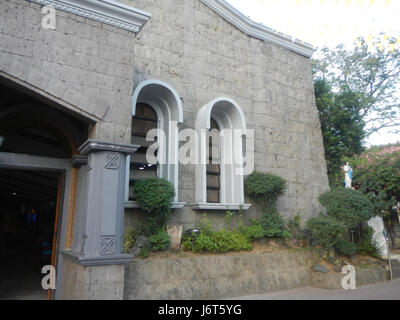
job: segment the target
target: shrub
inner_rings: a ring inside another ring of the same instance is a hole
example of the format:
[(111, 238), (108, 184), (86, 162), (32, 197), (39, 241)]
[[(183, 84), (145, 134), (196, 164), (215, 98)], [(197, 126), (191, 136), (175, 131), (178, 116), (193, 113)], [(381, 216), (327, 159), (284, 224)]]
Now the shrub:
[(283, 194), (283, 193), (286, 188), (287, 184), (286, 180), (278, 176), (271, 174), (254, 171), (247, 178), (244, 185), (246, 193), (249, 195), (262, 200), (264, 204), (264, 211), (266, 210), (271, 213), (276, 211), (276, 202), (279, 196)]
[(376, 241), (374, 241), (373, 236), (373, 229), (368, 226), (363, 229), (363, 230), (361, 239), (358, 241), (357, 246), (357, 252), (360, 254), (365, 255), (369, 255), (373, 257), (379, 257), (379, 250), (378, 250)]
[(139, 257), (143, 259), (144, 259), (148, 258), (149, 254), (149, 249), (147, 247), (143, 247), (140, 251), (139, 253)]
[(166, 230), (160, 229), (158, 232), (150, 237), (149, 238), (150, 247), (152, 251), (160, 251), (168, 249), (170, 244), (170, 238)]
[(210, 234), (202, 233), (202, 231), (197, 239), (196, 237), (194, 248), (194, 252), (208, 251), (213, 252), (225, 252), (230, 251), (251, 250), (252, 246), (250, 240), (246, 236), (239, 232), (235, 231), (221, 230), (222, 231), (213, 232)]
[(343, 222), (336, 219), (336, 218), (329, 216), (321, 215), (319, 216), (310, 218), (307, 222), (306, 227), (310, 232), (313, 239), (317, 240), (320, 245), (329, 250), (333, 248), (337, 241), (344, 238), (344, 235), (347, 229), (347, 225)]
[(264, 231), (265, 236), (268, 237), (274, 237), (291, 238), (291, 234), (286, 230), (284, 220), (280, 217), (278, 213), (271, 213), (265, 212), (261, 220), (261, 225)]
[(254, 240), (256, 239), (263, 238), (265, 235), (265, 231), (261, 225), (258, 221), (253, 221), (252, 225), (245, 227), (240, 228), (240, 232), (244, 235), (250, 240)]
[(139, 230), (132, 227), (130, 227), (126, 232), (124, 236), (123, 245), (123, 252), (129, 252), (132, 248), (135, 242), (137, 237), (139, 236), (140, 232)]
[(337, 219), (347, 224), (348, 228), (356, 228), (360, 224), (369, 220), (373, 214), (373, 207), (370, 201), (360, 192), (355, 190), (342, 188), (339, 188), (322, 194), (319, 198), (320, 202), (326, 209), (328, 215)]
[(347, 240), (341, 239), (339, 239), (335, 244), (335, 250), (340, 254), (342, 254), (349, 257), (357, 253), (357, 249), (356, 245), (352, 242)]
[(302, 229), (300, 221), (300, 214), (297, 214), (296, 216), (288, 221), (288, 226), (287, 228), (292, 237), (296, 239), (305, 239), (306, 237), (306, 232)]
[(141, 207), (148, 215), (146, 218), (143, 228), (145, 235), (149, 236), (156, 233), (161, 227), (165, 225), (168, 220), (170, 212), (170, 208), (175, 195), (175, 189), (172, 183), (164, 179), (156, 178), (150, 178), (137, 181), (134, 186), (134, 192)]
[(200, 252), (205, 251), (217, 253), (218, 252), (236, 251), (245, 250), (252, 250), (252, 245), (248, 237), (241, 232), (237, 230), (230, 230), (212, 231), (210, 223), (204, 214), (203, 220), (200, 224), (200, 232), (198, 236), (190, 236), (185, 234), (182, 240), (182, 243), (185, 250), (191, 250), (194, 252)]

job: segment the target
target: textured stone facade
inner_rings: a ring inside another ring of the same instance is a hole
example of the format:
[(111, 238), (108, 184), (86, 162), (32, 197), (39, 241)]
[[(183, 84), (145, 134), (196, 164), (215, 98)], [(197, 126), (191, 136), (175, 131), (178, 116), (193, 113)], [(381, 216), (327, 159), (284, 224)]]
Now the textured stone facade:
[[(300, 213), (303, 221), (320, 212), (317, 195), (329, 189), (319, 120), (315, 104), (311, 68), (309, 59), (283, 48), (249, 37), (197, 0), (181, 0), (156, 2), (147, 0), (121, 1), (152, 13), (152, 18), (134, 41), (134, 80), (135, 86), (144, 80), (156, 78), (169, 83), (177, 90), (183, 100), (184, 118), (183, 128), (193, 128), (197, 111), (211, 100), (223, 96), (233, 99), (240, 105), (245, 115), (247, 128), (255, 130), (255, 170), (267, 171), (280, 175), (289, 181), (288, 189), (284, 197), (279, 200), (279, 210), (284, 217), (288, 218)], [(195, 185), (193, 180), (195, 173), (194, 165), (180, 166), (180, 190), (179, 201), (194, 203)], [(186, 207), (175, 211), (172, 218), (175, 222), (194, 227), (202, 212)], [(208, 214), (222, 227), (225, 217), (224, 212), (216, 212)], [(251, 209), (244, 214), (245, 219), (261, 215), (254, 204)], [(129, 225), (137, 218), (137, 212), (127, 210), (126, 218)], [(246, 198), (246, 203), (254, 203), (253, 199)]]
[[(303, 220), (320, 212), (317, 196), (328, 189), (325, 160), (319, 120), (315, 104), (310, 63), (309, 59), (273, 44), (249, 37), (197, 0), (167, 0), (163, 1), (137, 0), (121, 0), (121, 2), (151, 13), (152, 18), (138, 34), (57, 10), (57, 30), (42, 30), (41, 25), (42, 17), (41, 6), (24, 0), (10, 0), (0, 2), (0, 75), (52, 99), (67, 111), (84, 119), (92, 125), (89, 138), (118, 143), (130, 143), (131, 117), (131, 105), (133, 90), (141, 81), (149, 79), (159, 79), (169, 84), (177, 90), (183, 101), (184, 122), (181, 128), (193, 128), (197, 111), (209, 101), (222, 96), (231, 98), (240, 105), (246, 118), (247, 128), (255, 130), (255, 170), (267, 171), (280, 175), (289, 181), (287, 193), (279, 200), (279, 210), (286, 219), (300, 213)], [(193, 165), (179, 166), (179, 201), (190, 203), (195, 202), (195, 169)], [(184, 224), (186, 228), (195, 226), (202, 212), (186, 207), (174, 210), (172, 217), (174, 223)], [(125, 225), (130, 225), (140, 217), (137, 209), (125, 209)], [(224, 211), (209, 213), (210, 217), (221, 227), (225, 218)], [(244, 215), (245, 220), (261, 215), (258, 206), (254, 204)], [(246, 198), (246, 203), (254, 203), (253, 199)]]

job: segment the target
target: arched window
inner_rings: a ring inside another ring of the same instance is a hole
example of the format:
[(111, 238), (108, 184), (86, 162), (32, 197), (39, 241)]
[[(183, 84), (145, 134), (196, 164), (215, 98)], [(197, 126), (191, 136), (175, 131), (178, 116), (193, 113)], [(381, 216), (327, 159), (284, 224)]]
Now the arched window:
[(220, 203), (220, 173), (221, 175), (220, 166), (220, 140), (220, 130), (218, 125), (215, 120), (211, 119), (211, 125), (210, 132), (208, 136), (208, 140), (209, 144), (208, 149), (208, 157), (209, 162), (207, 165), (207, 203)]
[[(132, 203), (133, 197), (132, 186), (135, 180), (150, 177), (150, 176), (163, 178), (171, 182), (175, 187), (176, 194), (172, 208), (179, 208), (185, 204), (178, 202), (178, 178), (179, 166), (178, 155), (179, 141), (178, 128), (179, 124), (183, 122), (183, 117), (182, 102), (178, 94), (171, 86), (164, 82), (157, 80), (146, 80), (139, 84), (134, 91), (132, 110), (132, 144), (141, 146), (138, 151), (130, 157), (130, 173), (127, 180), (125, 199), (127, 202), (125, 207), (138, 207), (138, 203)], [(158, 165), (150, 165), (146, 159), (146, 150), (156, 141), (146, 141), (146, 134), (153, 129), (158, 129), (159, 134), (156, 140), (158, 147), (156, 155), (158, 160)]]
[[(246, 210), (251, 206), (244, 203), (243, 166), (243, 142), (242, 138), (246, 135), (246, 124), (243, 112), (237, 103), (228, 98), (217, 98), (209, 103), (199, 110), (196, 120), (196, 130), (199, 138), (198, 163), (196, 166), (196, 203), (190, 205), (195, 209), (234, 210), (241, 208)], [(212, 135), (212, 145), (210, 144), (211, 138)], [(219, 163), (214, 161), (218, 159)]]
[(146, 178), (153, 178), (158, 176), (158, 164), (150, 164), (145, 156), (149, 146), (153, 143), (150, 141), (146, 141), (146, 136), (150, 130), (158, 128), (158, 120), (157, 115), (153, 108), (148, 105), (143, 103), (136, 104), (136, 114), (132, 118), (132, 134), (131, 143), (140, 146), (130, 161), (129, 184), (129, 200), (136, 200), (133, 192), (133, 188), (135, 181)]

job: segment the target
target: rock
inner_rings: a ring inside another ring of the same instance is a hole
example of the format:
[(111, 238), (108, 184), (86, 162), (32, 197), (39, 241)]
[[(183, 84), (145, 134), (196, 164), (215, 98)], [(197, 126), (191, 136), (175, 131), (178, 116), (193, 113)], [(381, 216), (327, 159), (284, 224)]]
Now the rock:
[(183, 225), (169, 225), (171, 226), (167, 226), (167, 231), (170, 238), (170, 248), (173, 249), (177, 250), (180, 248), (182, 233), (183, 229)]
[(320, 264), (315, 264), (312, 268), (313, 271), (318, 272), (324, 273), (328, 273), (329, 271), (326, 267)]
[(128, 252), (136, 257), (144, 247), (150, 247), (149, 239), (146, 236), (142, 235), (136, 239), (136, 240), (130, 252)]
[(334, 271), (338, 273), (341, 273), (342, 271), (343, 266), (339, 264), (336, 264), (334, 267)]

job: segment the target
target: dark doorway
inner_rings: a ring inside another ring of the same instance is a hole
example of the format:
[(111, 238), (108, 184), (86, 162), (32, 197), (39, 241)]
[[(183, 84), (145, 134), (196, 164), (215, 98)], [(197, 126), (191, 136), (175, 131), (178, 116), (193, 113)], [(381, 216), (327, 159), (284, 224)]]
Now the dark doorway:
[(0, 299), (47, 299), (49, 293), (41, 287), (42, 276), (41, 271), (43, 266), (51, 264), (57, 208), (57, 199), (60, 173), (40, 171), (29, 171), (0, 169)]

